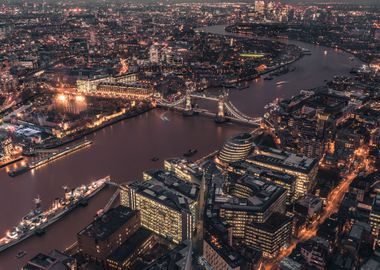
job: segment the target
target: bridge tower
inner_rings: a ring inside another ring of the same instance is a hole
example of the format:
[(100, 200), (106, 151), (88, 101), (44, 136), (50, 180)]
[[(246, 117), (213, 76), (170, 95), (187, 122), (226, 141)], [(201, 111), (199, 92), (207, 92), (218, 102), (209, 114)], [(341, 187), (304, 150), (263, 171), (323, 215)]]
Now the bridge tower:
[(191, 98), (191, 91), (189, 88), (186, 90), (185, 103), (185, 109), (183, 113), (184, 116), (192, 116), (194, 112), (192, 107)]
[(218, 98), (218, 111), (215, 118), (215, 122), (220, 123), (222, 123), (226, 121), (225, 114), (225, 97), (224, 95), (220, 95)]

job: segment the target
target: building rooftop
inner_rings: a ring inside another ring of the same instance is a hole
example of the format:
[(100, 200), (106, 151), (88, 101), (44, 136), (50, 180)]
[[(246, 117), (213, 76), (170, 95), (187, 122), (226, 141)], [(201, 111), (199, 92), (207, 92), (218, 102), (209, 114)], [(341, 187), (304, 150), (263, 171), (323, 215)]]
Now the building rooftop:
[(238, 198), (236, 197), (230, 198), (220, 206), (226, 209), (231, 209), (262, 212), (269, 208), (277, 199), (287, 193), (285, 189), (269, 181), (248, 175), (245, 175), (237, 181), (238, 184), (243, 185), (247, 187), (251, 190), (251, 195), (247, 198)]
[(224, 261), (232, 268), (238, 267), (239, 266), (243, 264), (243, 259), (241, 255), (230, 247), (230, 246), (223, 243), (220, 240), (216, 235), (210, 234), (206, 234), (204, 237), (204, 241), (207, 242), (218, 255), (223, 258)]
[(123, 206), (119, 206), (111, 209), (95, 220), (77, 234), (80, 235), (86, 235), (91, 238), (98, 240), (103, 240), (107, 238), (120, 228), (124, 224), (139, 212)]
[(26, 265), (22, 267), (22, 270), (42, 270), (46, 269), (57, 270), (71, 270), (70, 266), (75, 260), (69, 256), (57, 250), (52, 250), (48, 255), (41, 253), (38, 254), (31, 259), (29, 261)]
[(311, 158), (305, 157), (307, 156), (302, 156), (295, 154), (272, 148), (261, 148), (255, 150), (255, 154), (248, 157), (248, 161), (255, 161), (273, 165), (304, 173), (309, 173), (317, 164), (317, 159)]
[(166, 206), (177, 211), (189, 211), (189, 200), (178, 192), (173, 191), (169, 188), (165, 186), (161, 183), (157, 181), (135, 181), (128, 186), (133, 189), (137, 192), (137, 193), (149, 198)]
[(263, 231), (268, 231), (266, 232), (274, 233), (283, 226), (287, 223), (291, 222), (292, 219), (289, 217), (283, 214), (275, 212), (263, 223), (253, 223), (251, 224), (255, 226), (254, 227), (259, 229)]
[(258, 176), (267, 180), (280, 180), (288, 184), (292, 184), (296, 181), (296, 177), (292, 175), (284, 173), (281, 172), (281, 173), (265, 168), (254, 165), (252, 163), (245, 161), (241, 161), (233, 163), (229, 165), (234, 168), (242, 169), (248, 173), (254, 175), (254, 176)]
[(311, 195), (307, 195), (307, 196), (301, 198), (297, 201), (297, 205), (298, 204), (307, 208), (314, 207), (320, 205), (322, 205), (321, 200), (319, 197)]
[(144, 268), (144, 270), (181, 270), (186, 268), (186, 261), (188, 256), (191, 256), (192, 246), (191, 241), (187, 240), (177, 246), (166, 255), (159, 258), (150, 264), (148, 267)]
[(107, 259), (110, 259), (117, 262), (121, 262), (123, 261), (134, 253), (136, 249), (137, 249), (143, 244), (152, 236), (151, 232), (143, 228), (140, 228), (131, 236), (117, 249), (111, 254), (109, 255)]
[(149, 170), (151, 171), (143, 172), (146, 174), (173, 190), (190, 199), (195, 200), (198, 198), (199, 189), (198, 185), (196, 185), (187, 181), (185, 181), (176, 176), (173, 172), (161, 170)]
[(186, 159), (182, 158), (173, 158), (169, 159), (166, 159), (166, 161), (170, 163), (178, 166), (187, 171), (191, 174), (199, 178), (201, 178), (203, 173), (201, 168), (196, 164)]

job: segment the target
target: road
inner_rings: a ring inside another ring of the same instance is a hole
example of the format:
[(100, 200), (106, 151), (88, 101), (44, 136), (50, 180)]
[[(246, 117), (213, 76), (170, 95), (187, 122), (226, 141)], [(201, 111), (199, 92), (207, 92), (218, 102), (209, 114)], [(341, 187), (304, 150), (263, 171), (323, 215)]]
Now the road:
[(367, 147), (363, 147), (357, 150), (356, 149), (354, 156), (348, 160), (347, 167), (353, 167), (354, 162), (357, 161), (360, 165), (348, 174), (340, 183), (340, 184), (331, 191), (326, 201), (326, 204), (323, 212), (318, 219), (314, 221), (312, 225), (308, 228), (303, 229), (299, 234), (299, 238), (292, 242), (291, 245), (282, 251), (277, 258), (263, 265), (263, 269), (268, 270), (277, 269), (280, 262), (283, 258), (291, 254), (295, 247), (300, 243), (310, 239), (315, 236), (316, 236), (319, 226), (325, 222), (332, 214), (338, 211), (345, 194), (348, 190), (351, 183), (358, 175), (361, 171), (365, 171), (367, 174), (372, 173), (374, 169), (371, 163), (368, 158), (369, 151)]

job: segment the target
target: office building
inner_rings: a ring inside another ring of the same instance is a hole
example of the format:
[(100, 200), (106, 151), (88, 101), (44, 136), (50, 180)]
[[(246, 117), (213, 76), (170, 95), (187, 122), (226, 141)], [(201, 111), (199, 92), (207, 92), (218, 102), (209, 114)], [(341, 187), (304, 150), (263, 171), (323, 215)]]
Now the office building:
[(318, 167), (318, 163), (317, 159), (310, 158), (272, 148), (262, 148), (260, 149), (255, 149), (254, 154), (248, 157), (247, 161), (257, 166), (269, 169), (275, 171), (292, 175), (296, 177), (295, 198), (301, 197), (307, 194), (315, 185), (315, 178), (317, 173)]
[(192, 263), (192, 254), (193, 256), (192, 241), (186, 240), (178, 245), (173, 249), (165, 255), (152, 262), (148, 267), (144, 268), (144, 270), (166, 270), (170, 269), (181, 270), (193, 270)]
[(154, 181), (137, 181), (124, 187), (121, 191), (121, 205), (128, 206), (141, 212), (141, 222), (142, 226), (166, 238), (175, 243), (180, 243), (185, 240), (192, 238), (192, 232), (194, 229), (193, 217), (188, 199), (179, 193), (174, 192), (163, 185)]
[(259, 178), (262, 179), (269, 181), (276, 184), (281, 187), (282, 187), (287, 190), (287, 203), (289, 204), (293, 202), (294, 202), (295, 196), (294, 197), (296, 186), (296, 182), (297, 178), (293, 175), (288, 174), (286, 173), (275, 171), (268, 169), (260, 167), (258, 167), (247, 162), (246, 163), (246, 164), (250, 164), (247, 168), (246, 172), (249, 174)]
[(232, 228), (234, 237), (240, 238), (244, 238), (244, 233), (245, 225), (252, 222), (259, 223), (263, 223), (275, 212), (284, 213), (286, 204), (286, 191), (285, 189), (266, 180), (258, 179), (248, 175), (246, 175), (229, 185), (229, 192), (232, 196), (220, 204), (219, 209), (219, 216), (227, 222)]
[(107, 257), (109, 255), (120, 247), (120, 245), (139, 229), (141, 223), (140, 212), (123, 206), (119, 206), (110, 210), (97, 218), (77, 234), (77, 239), (80, 252), (90, 260), (97, 261), (104, 264)]
[(255, 222), (249, 223), (245, 226), (244, 238), (243, 242), (248, 246), (251, 246), (260, 250), (263, 252), (263, 257), (269, 258), (273, 258), (277, 256), (281, 249), (286, 248), (290, 243), (292, 232), (292, 218), (280, 213), (274, 213), (263, 223), (259, 223)]
[(91, 94), (103, 96), (113, 98), (121, 98), (138, 100), (142, 100), (147, 99), (152, 96), (154, 92), (153, 89), (134, 83), (130, 84), (120, 83), (100, 83), (97, 87), (96, 91), (92, 91)]
[(246, 158), (252, 149), (253, 143), (253, 139), (251, 134), (249, 133), (243, 133), (227, 140), (223, 147), (220, 151), (216, 160), (226, 164), (243, 160)]
[(240, 270), (245, 263), (241, 256), (229, 246), (222, 243), (220, 241), (216, 236), (212, 235), (206, 235), (203, 242), (203, 256), (211, 268), (211, 269), (218, 270), (230, 269), (233, 270)]
[(177, 158), (173, 158), (171, 159), (166, 159), (164, 162), (164, 166), (165, 170), (173, 172), (175, 175), (182, 179), (187, 181), (196, 183), (200, 183), (203, 173), (202, 169), (196, 164), (189, 161), (189, 160)]
[(369, 222), (371, 226), (371, 232), (374, 237), (376, 237), (379, 235), (380, 223), (380, 194), (376, 194), (376, 196), (374, 199), (372, 207), (369, 218)]
[(140, 228), (139, 230), (129, 237), (127, 241), (126, 241), (116, 250), (109, 255), (106, 260), (108, 268), (114, 270), (126, 269), (130, 269), (136, 261), (139, 256), (151, 250), (155, 243), (154, 237), (152, 233), (144, 228)]
[(198, 212), (198, 204), (199, 188), (198, 184), (197, 184), (183, 180), (177, 177), (173, 172), (161, 170), (151, 170), (149, 171), (144, 171), (143, 176), (144, 180), (154, 182), (158, 184), (163, 185), (168, 188), (173, 192), (182, 196), (187, 199), (188, 206), (192, 215), (192, 220), (193, 224), (192, 227), (195, 228), (196, 219)]
[(22, 267), (21, 270), (53, 270), (57, 269), (62, 270), (77, 270), (77, 264), (76, 260), (68, 255), (57, 250), (53, 250), (47, 254), (40, 253), (30, 259), (27, 264)]

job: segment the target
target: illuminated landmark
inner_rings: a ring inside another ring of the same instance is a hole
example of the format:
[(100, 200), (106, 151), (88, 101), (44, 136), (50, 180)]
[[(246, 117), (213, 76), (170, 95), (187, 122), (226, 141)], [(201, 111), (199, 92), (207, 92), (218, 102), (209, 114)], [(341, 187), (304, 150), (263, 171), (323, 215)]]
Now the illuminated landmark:
[(96, 96), (112, 98), (121, 98), (143, 100), (148, 98), (153, 95), (153, 89), (150, 88), (138, 83), (138, 77), (136, 73), (126, 73), (114, 77), (108, 76), (96, 77), (92, 79), (83, 79), (77, 80), (77, 89), (79, 93), (90, 96)]
[(137, 78), (137, 74), (133, 73), (128, 73), (126, 74), (120, 75), (112, 77), (113, 76), (100, 76), (90, 79), (81, 79), (77, 80), (77, 88), (78, 92), (86, 93), (95, 92), (100, 84), (104, 84), (109, 83), (111, 84), (116, 83), (122, 83), (126, 84), (133, 83), (137, 82), (138, 76)]
[(218, 155), (218, 159), (223, 163), (230, 163), (243, 160), (246, 158), (252, 149), (253, 143), (253, 139), (251, 134), (247, 133), (243, 133), (231, 138), (226, 142), (221, 150)]

